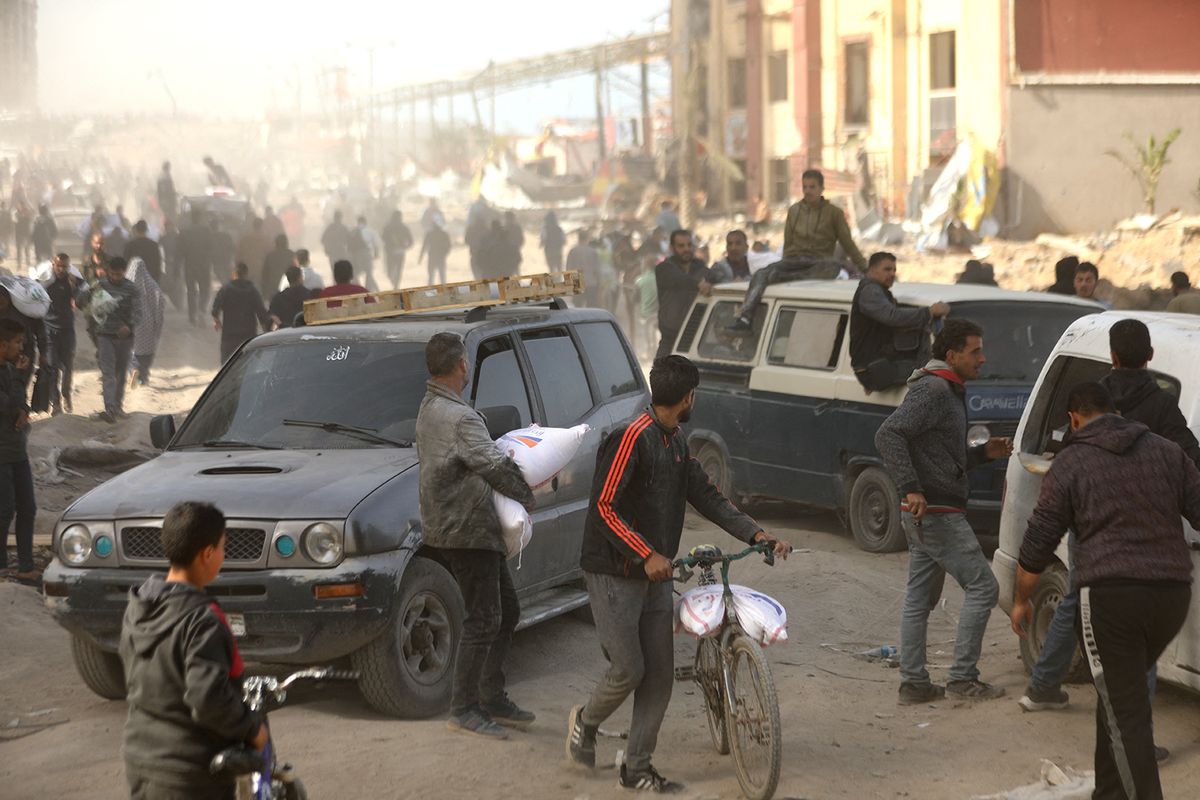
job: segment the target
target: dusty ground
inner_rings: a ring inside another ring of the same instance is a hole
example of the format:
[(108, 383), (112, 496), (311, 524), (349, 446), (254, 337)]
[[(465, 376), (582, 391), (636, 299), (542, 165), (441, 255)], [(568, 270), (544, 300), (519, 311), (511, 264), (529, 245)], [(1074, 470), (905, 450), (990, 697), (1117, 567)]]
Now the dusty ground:
[[(1032, 782), (1044, 757), (1082, 769), (1091, 766), (1095, 697), (1090, 687), (1071, 687), (1073, 705), (1065, 712), (1024, 715), (1014, 703), (1025, 683), (1017, 646), (1002, 612), (994, 612), (981, 664), (985, 677), (1009, 688), (1010, 699), (976, 706), (948, 702), (916, 708), (896, 707), (897, 672), (858, 660), (845, 653), (896, 642), (907, 555), (871, 556), (859, 551), (831, 518), (779, 505), (756, 510), (768, 526), (810, 551), (772, 569), (750, 562), (734, 575), (776, 596), (791, 611), (790, 640), (770, 649), (784, 722), (784, 769), (778, 797), (965, 799)], [(621, 796), (612, 767), (587, 777), (564, 769), (562, 752), (566, 713), (594, 684), (601, 660), (593, 629), (578, 619), (566, 616), (517, 635), (509, 668), (511, 694), (540, 715), (531, 731), (499, 744), (451, 735), (440, 721), (402, 722), (379, 717), (347, 686), (293, 692), (290, 705), (272, 716), (282, 755), (297, 765), (313, 797), (453, 797), (600, 798)], [(126, 796), (119, 752), (125, 705), (101, 700), (86, 691), (73, 670), (66, 634), (51, 621), (34, 589), (0, 581), (0, 797), (117, 798)], [(100, 409), (98, 380), (84, 339), (75, 415), (36, 421), (31, 444), (34, 457), (44, 457), (57, 447), (96, 439), (143, 451), (149, 448), (146, 424), (150, 414), (187, 411), (217, 367), (217, 336), (209, 329), (194, 330), (172, 312), (152, 388), (130, 392), (126, 406), (135, 416), (113, 427), (81, 415)], [(677, 684), (655, 761), (665, 773), (688, 783), (690, 798), (740, 797), (730, 760), (712, 751), (699, 702), (689, 685)], [(1167, 797), (1191, 797), (1200, 778), (1200, 700), (1167, 687), (1160, 691), (1156, 713), (1158, 740), (1174, 752), (1163, 773)], [(85, 469), (58, 484), (39, 483), (39, 532), (48, 533), (59, 511), (73, 498), (108, 475), (101, 469)], [(961, 591), (949, 588), (947, 609), (934, 612), (929, 639), (935, 679), (944, 678)], [(724, 538), (700, 519), (688, 519), (687, 544)], [(465, 252), (455, 250), (450, 280), (466, 278)], [(611, 765), (619, 740), (602, 739), (600, 761)], [(676, 661), (690, 661), (694, 643), (679, 636)], [(541, 269), (533, 246), (527, 249), (526, 272)], [(619, 729), (628, 725), (628, 706), (608, 726)]]
[[(734, 572), (738, 580), (765, 590), (783, 602), (790, 612), (789, 640), (768, 650), (778, 687), (784, 731), (784, 769), (778, 797), (831, 798), (907, 798), (959, 800), (1032, 782), (1042, 757), (1078, 767), (1091, 766), (1095, 697), (1090, 687), (1070, 687), (1074, 703), (1066, 712), (1021, 713), (1013, 697), (974, 706), (949, 701), (926, 707), (896, 706), (897, 673), (883, 666), (860, 661), (824, 645), (852, 651), (896, 641), (907, 555), (874, 556), (861, 553), (828, 516), (810, 516), (778, 505), (758, 512), (769, 527), (810, 551), (770, 569), (755, 561)], [(449, 733), (441, 720), (406, 722), (381, 718), (367, 707), (352, 687), (300, 691), (272, 717), (281, 753), (296, 765), (314, 797), (450, 797), (601, 798), (622, 796), (611, 767), (585, 777), (563, 767), (563, 740), (568, 709), (586, 695), (599, 673), (599, 650), (591, 625), (567, 616), (517, 634), (509, 669), (511, 695), (540, 716), (533, 729), (504, 743), (482, 742)], [(82, 687), (71, 666), (66, 634), (50, 621), (33, 589), (3, 583), (0, 587), (0, 634), (7, 654), (0, 663), (0, 726), (18, 717), (23, 725), (50, 724), (20, 739), (3, 740), (22, 731), (0, 728), (0, 781), (6, 798), (122, 798), (121, 737), (124, 703), (99, 700)], [(655, 760), (664, 773), (688, 782), (688, 798), (738, 798), (731, 760), (712, 751), (698, 698), (689, 685), (677, 684)], [(1174, 753), (1162, 771), (1167, 797), (1191, 797), (1200, 777), (1200, 701), (1165, 687), (1155, 709), (1158, 740)], [(982, 672), (1018, 697), (1024, 681), (1017, 647), (1002, 613), (995, 612), (985, 642)], [(948, 610), (933, 613), (929, 639), (935, 679), (943, 676), (962, 592), (948, 588)], [(690, 518), (687, 544), (723, 540), (707, 522)], [(620, 741), (602, 738), (599, 762), (610, 765)], [(676, 637), (677, 663), (691, 659), (692, 640)], [(608, 727), (627, 727), (628, 705)]]

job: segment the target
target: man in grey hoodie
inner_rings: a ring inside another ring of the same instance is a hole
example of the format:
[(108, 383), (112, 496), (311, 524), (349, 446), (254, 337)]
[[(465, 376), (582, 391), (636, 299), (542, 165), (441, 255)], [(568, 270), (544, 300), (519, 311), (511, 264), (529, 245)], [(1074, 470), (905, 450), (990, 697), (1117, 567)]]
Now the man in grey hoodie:
[[(949, 694), (966, 699), (992, 699), (1004, 695), (1004, 689), (980, 681), (977, 664), (988, 619), (998, 597), (998, 585), (965, 514), (969, 488), (966, 472), (976, 465), (1011, 454), (1012, 439), (993, 437), (986, 444), (968, 448), (965, 382), (977, 378), (984, 362), (981, 327), (967, 320), (950, 318), (932, 343), (933, 360), (913, 372), (905, 400), (878, 430), (874, 441), (904, 499), (900, 508), (909, 546), (910, 562), (900, 637), (900, 704), (921, 704)], [(926, 633), (931, 601), (948, 572), (966, 592), (956, 637), (955, 656), (945, 688), (932, 683), (926, 668)]]

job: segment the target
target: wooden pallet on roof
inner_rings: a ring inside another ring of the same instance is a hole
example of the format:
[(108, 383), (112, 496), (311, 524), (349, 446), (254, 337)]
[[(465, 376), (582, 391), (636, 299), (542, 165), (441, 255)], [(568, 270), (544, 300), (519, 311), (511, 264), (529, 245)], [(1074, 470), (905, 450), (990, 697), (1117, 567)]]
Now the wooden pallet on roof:
[(309, 300), (303, 305), (306, 325), (320, 325), (391, 317), (409, 313), (484, 307), (511, 303), (536, 302), (580, 293), (583, 289), (582, 277), (578, 271), (478, 280)]

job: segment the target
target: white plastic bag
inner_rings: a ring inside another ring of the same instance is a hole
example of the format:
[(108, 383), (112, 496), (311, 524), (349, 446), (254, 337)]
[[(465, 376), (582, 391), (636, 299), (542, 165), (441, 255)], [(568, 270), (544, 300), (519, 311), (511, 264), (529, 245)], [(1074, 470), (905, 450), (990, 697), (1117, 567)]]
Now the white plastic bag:
[[(569, 429), (540, 427), (535, 425), (508, 432), (495, 441), (498, 448), (517, 463), (528, 484), (535, 489), (550, 482), (573, 459), (590, 427), (586, 425), (579, 425)], [(532, 521), (522, 505), (516, 501), (494, 492), (494, 500), (509, 558), (518, 555), (532, 538)]]
[(734, 601), (734, 609), (742, 629), (761, 645), (767, 646), (787, 639), (787, 618), (786, 611), (782, 605), (768, 595), (748, 587), (731, 584)]
[(27, 317), (37, 319), (44, 318), (50, 306), (50, 298), (44, 287), (36, 281), (28, 277), (4, 275), (0, 277), (0, 285), (8, 291), (13, 305), (19, 312)]
[(519, 553), (527, 546), (532, 536), (532, 521), (529, 514), (519, 502), (494, 492), (494, 500), (507, 550), (507, 557), (511, 558)]
[(723, 625), (725, 618), (725, 609), (722, 585), (694, 587), (683, 594), (676, 602), (675, 615), (675, 633), (686, 631), (699, 639), (715, 635)]

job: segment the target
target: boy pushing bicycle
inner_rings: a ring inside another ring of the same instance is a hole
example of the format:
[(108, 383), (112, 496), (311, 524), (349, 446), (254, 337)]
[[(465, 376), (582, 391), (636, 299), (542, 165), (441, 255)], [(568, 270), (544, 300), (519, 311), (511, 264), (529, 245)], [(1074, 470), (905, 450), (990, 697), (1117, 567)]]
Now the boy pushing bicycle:
[[(581, 559), (597, 633), (610, 666), (585, 705), (571, 709), (566, 747), (570, 762), (593, 769), (597, 728), (633, 693), (634, 705), (628, 746), (618, 785), (625, 788), (656, 793), (678, 792), (683, 785), (664, 778), (650, 763), (670, 697), (674, 678), (673, 647), (672, 560), (678, 552), (687, 503), (739, 540), (754, 543), (771, 540), (757, 522), (737, 509), (710, 480), (698, 461), (690, 456), (686, 439), (678, 426), (690, 419), (700, 375), (694, 364), (680, 355), (656, 358), (650, 374), (652, 406), (608, 436), (600, 448), (584, 534)], [(784, 541), (775, 541), (775, 553), (785, 558), (792, 548)]]

